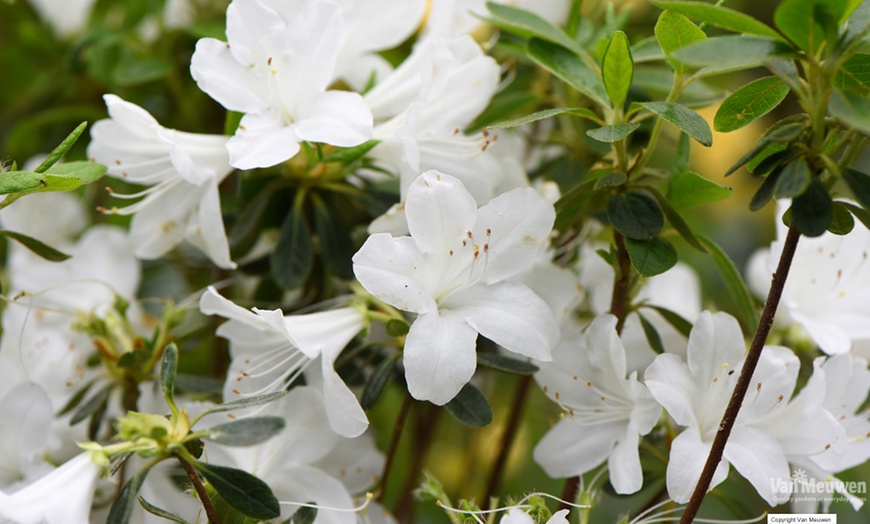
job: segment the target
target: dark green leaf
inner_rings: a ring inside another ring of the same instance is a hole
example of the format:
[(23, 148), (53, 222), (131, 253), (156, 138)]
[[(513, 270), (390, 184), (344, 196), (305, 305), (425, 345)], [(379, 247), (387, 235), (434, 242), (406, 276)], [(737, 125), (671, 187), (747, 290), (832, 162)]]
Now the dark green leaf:
[(851, 212), (854, 217), (859, 219), (866, 228), (870, 229), (870, 212), (860, 207), (850, 203), (846, 202), (838, 202)]
[(602, 77), (605, 88), (613, 108), (622, 109), (628, 94), (633, 77), (634, 69), (628, 37), (621, 31), (615, 31), (610, 39), (602, 60)]
[(639, 239), (650, 239), (656, 236), (662, 229), (664, 225), (664, 216), (656, 200), (647, 193), (639, 190), (633, 190), (613, 196), (608, 203), (607, 210), (608, 219), (617, 230), (628, 238)]
[(100, 389), (95, 395), (88, 400), (75, 412), (70, 421), (71, 426), (77, 424), (96, 412), (106, 405), (113, 389), (114, 389), (114, 384), (109, 384)]
[(374, 138), (356, 146), (336, 149), (324, 156), (322, 160), (324, 162), (336, 162), (345, 164), (349, 164), (361, 158), (381, 142)]
[(174, 341), (165, 347), (162, 357), (160, 373), (162, 393), (173, 414), (177, 412), (177, 408), (174, 401), (174, 386), (177, 369), (178, 351)]
[(261, 232), (261, 225), (263, 217), (268, 207), (270, 200), (274, 193), (266, 189), (261, 191), (252, 199), (247, 203), (237, 217), (229, 234), (229, 242), (233, 259), (234, 259), (250, 250), (256, 242)]
[(209, 433), (205, 439), (212, 442), (229, 446), (251, 446), (267, 440), (284, 429), (285, 423), (284, 418), (271, 416), (247, 417), (208, 428)]
[(310, 230), (304, 215), (300, 209), (294, 208), (287, 215), (282, 225), (280, 238), (270, 259), (272, 276), (279, 285), (286, 289), (295, 289), (303, 285), (312, 269), (313, 263), (313, 245)]
[(600, 117), (590, 110), (585, 108), (553, 108), (536, 112), (532, 114), (519, 118), (499, 122), (485, 126), (490, 129), (499, 129), (516, 127), (541, 120), (564, 114), (579, 116), (590, 120), (597, 123), (602, 123)]
[(720, 185), (693, 172), (686, 171), (673, 176), (670, 180), (668, 187), (667, 198), (676, 209), (683, 210), (724, 199), (730, 197), (733, 189)]
[(43, 173), (56, 163), (65, 155), (78, 139), (87, 127), (87, 122), (82, 122), (62, 141), (60, 145), (55, 148), (38, 167), (34, 169), (34, 172), (39, 173)]
[(145, 349), (134, 349), (134, 350), (123, 353), (118, 360), (117, 365), (121, 368), (136, 368), (148, 362), (150, 355), (150, 351)]
[(705, 252), (704, 248), (698, 241), (690, 227), (681, 216), (678, 212), (664, 196), (654, 188), (650, 187), (647, 190), (654, 196), (665, 216), (672, 226), (683, 238), (687, 243), (698, 251)]
[(70, 412), (80, 404), (94, 384), (93, 379), (76, 392), (67, 402), (56, 415), (60, 417)]
[(859, 53), (852, 56), (847, 60), (837, 70), (833, 85), (841, 89), (852, 90), (866, 94), (870, 89), (870, 54)]
[(778, 167), (768, 175), (754, 195), (750, 202), (749, 207), (750, 210), (755, 211), (759, 210), (767, 204), (773, 197), (778, 180), (783, 170), (782, 166)]
[(817, 178), (813, 177), (811, 182), (806, 191), (800, 196), (792, 201), (791, 212), (793, 223), (802, 234), (809, 237), (815, 237), (823, 235), (833, 220), (833, 209), (832, 200), (826, 188)]
[(684, 336), (688, 338), (692, 328), (692, 323), (687, 320), (677, 313), (664, 307), (652, 305), (646, 305), (645, 307), (655, 310), (657, 312), (680, 333)]
[(642, 315), (638, 313), (646, 339), (653, 351), (658, 354), (663, 354), (665, 351), (660, 335), (654, 326)]
[(628, 179), (626, 174), (621, 171), (616, 171), (596, 180), (594, 185), (594, 189), (597, 190), (621, 186), (626, 183)]
[(640, 123), (635, 122), (633, 123), (621, 123), (587, 130), (586, 134), (590, 137), (598, 141), (608, 143), (616, 142), (625, 138), (639, 127), (640, 127)]
[(771, 76), (758, 79), (745, 85), (730, 95), (719, 108), (714, 118), (714, 129), (720, 132), (730, 132), (741, 128), (771, 111), (780, 104), (791, 89), (775, 76)]
[(72, 255), (68, 255), (49, 246), (36, 239), (20, 233), (6, 230), (0, 230), (0, 236), (4, 236), (20, 243), (34, 253), (49, 261), (56, 262), (60, 262), (69, 259)]
[(220, 404), (212, 407), (204, 411), (203, 414), (208, 414), (233, 411), (269, 403), (279, 399), (287, 393), (283, 391), (280, 391), (252, 397), (248, 397)]
[(683, 15), (671, 10), (666, 10), (659, 17), (654, 29), (656, 38), (672, 67), (678, 72), (682, 72), (686, 69), (683, 64), (673, 56), (673, 52), (684, 47), (707, 39), (706, 34), (696, 25)]
[(699, 235), (699, 241), (706, 247), (714, 262), (719, 273), (736, 304), (738, 316), (742, 321), (744, 327), (748, 328), (749, 332), (754, 332), (758, 324), (758, 315), (752, 295), (738, 270), (725, 251), (710, 238)]
[(804, 121), (800, 120), (785, 119), (771, 126), (765, 133), (756, 143), (757, 144), (726, 172), (725, 176), (729, 175), (744, 165), (750, 164), (748, 168), (751, 172), (755, 172), (755, 168), (761, 160), (775, 153), (786, 149), (788, 143), (798, 139), (806, 127)]
[(220, 496), (231, 506), (242, 513), (256, 519), (271, 519), (280, 516), (280, 505), (271, 490), (262, 480), (246, 472), (231, 468), (198, 462), (193, 462), (193, 466), (211, 485)]
[(386, 358), (377, 366), (367, 381), (360, 398), (360, 405), (366, 411), (372, 408), (379, 398), (391, 378), (397, 358), (401, 354), (397, 353), (396, 354)]
[(723, 36), (709, 38), (674, 51), (674, 58), (688, 65), (703, 67), (714, 67), (720, 70), (741, 69), (759, 66), (768, 58), (785, 52), (789, 49), (785, 47), (776, 40), (768, 38), (755, 36)]
[(854, 229), (855, 221), (848, 209), (843, 203), (835, 201), (833, 204), (833, 212), (831, 224), (828, 227), (828, 231), (833, 234), (841, 236), (849, 234)]
[(479, 365), (505, 372), (522, 375), (528, 375), (536, 372), (540, 369), (535, 365), (529, 362), (493, 353), (478, 353), (477, 361)]
[(176, 375), (175, 387), (177, 391), (188, 393), (203, 395), (220, 395), (223, 387), (223, 381), (213, 378), (181, 373)]
[(785, 165), (775, 184), (774, 195), (776, 199), (797, 197), (804, 193), (811, 181), (812, 175), (805, 159), (801, 158)]
[[(306, 506), (302, 506), (289, 519), (290, 524), (313, 524), (317, 516), (317, 508)], [(315, 502), (311, 502), (312, 506)]]
[(860, 94), (848, 91), (839, 91), (835, 90), (830, 102), (829, 107), (830, 112), (839, 120), (848, 126), (852, 127), (866, 135), (870, 135), (870, 97), (864, 96)]
[(457, 420), (463, 424), (472, 427), (482, 427), (488, 425), (492, 420), (493, 414), (490, 406), (486, 398), (476, 387), (469, 383), (466, 383), (456, 396), (444, 406), (448, 411)]
[(143, 509), (149, 513), (161, 518), (167, 520), (181, 524), (187, 524), (187, 521), (176, 515), (168, 511), (153, 505), (140, 496), (139, 495), (138, 500)]
[(341, 279), (350, 280), (354, 277), (352, 261), (351, 260), (355, 251), (348, 229), (338, 218), (332, 210), (320, 205), (314, 205), (314, 214), (315, 228), (317, 232), (323, 263), (332, 274)]
[(857, 201), (866, 209), (870, 209), (870, 175), (851, 168), (845, 168), (842, 172), (843, 178), (849, 187)]
[(665, 120), (675, 125), (694, 139), (703, 145), (708, 147), (712, 145), (712, 132), (708, 124), (701, 115), (685, 107), (678, 104), (667, 102), (646, 102), (640, 104), (645, 108)]
[(776, 38), (781, 38), (777, 32), (762, 22), (746, 14), (719, 5), (701, 2), (689, 1), (653, 0), (654, 4), (663, 9), (668, 9), (698, 20), (707, 24), (726, 29), (738, 33), (751, 34)]
[(529, 11), (508, 5), (492, 2), (487, 2), (487, 8), (492, 15), (491, 22), (498, 26), (510, 29), (524, 37), (529, 37), (533, 36), (541, 38), (579, 52), (581, 48), (561, 29), (536, 14)]
[(772, 144), (765, 150), (763, 155), (758, 155), (747, 165), (747, 169), (756, 176), (762, 176), (773, 171), (784, 167), (787, 163), (795, 158), (795, 152), (785, 146), (774, 145)]
[(136, 472), (122, 488), (112, 504), (107, 519), (107, 524), (127, 524), (131, 517), (134, 508), (138, 499), (138, 493), (150, 469), (144, 468)]
[(537, 64), (551, 72), (572, 87), (587, 96), (601, 106), (605, 107), (609, 105), (605, 102), (607, 95), (597, 75), (583, 59), (575, 53), (561, 46), (533, 37), (528, 44), (528, 54)]
[(638, 240), (626, 237), (625, 239), (625, 246), (631, 260), (632, 264), (641, 276), (648, 277), (654, 276), (665, 272), (674, 266), (678, 260), (676, 251), (668, 241), (655, 237), (648, 240)]

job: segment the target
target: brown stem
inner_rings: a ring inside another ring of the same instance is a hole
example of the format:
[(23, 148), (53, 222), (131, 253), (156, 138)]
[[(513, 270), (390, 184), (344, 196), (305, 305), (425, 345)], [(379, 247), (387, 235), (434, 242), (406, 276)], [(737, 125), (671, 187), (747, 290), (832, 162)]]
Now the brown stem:
[(424, 461), (434, 437), (441, 414), (444, 410), (439, 407), (428, 404), (419, 404), (421, 409), (417, 410), (417, 429), (415, 451), (411, 466), (394, 513), (399, 522), (413, 522), (413, 509), (414, 489), (418, 486), (423, 467)]
[(490, 476), (482, 503), (489, 509), (492, 500), (499, 488), (512, 444), (516, 436), (519, 425), (526, 401), (528, 392), (532, 382), (532, 375), (526, 375), (521, 377), (517, 385), (511, 413), (503, 434), (499, 451)]
[(773, 276), (769, 293), (762, 312), (760, 321), (751, 344), (736, 385), (713, 442), (708, 458), (692, 496), (686, 507), (679, 524), (689, 524), (693, 521), (708, 490), (712, 478), (722, 458), (726, 444), (749, 386), (774, 320), (775, 315), (795, 253), (800, 234), (793, 224), (788, 231), (776, 271)]
[(207, 516), (209, 524), (221, 524), (216, 511), (201, 480), (192, 465), (181, 457), (177, 457), (188, 477), (191, 481), (196, 492), (202, 504)]
[(401, 406), (396, 422), (393, 429), (385, 462), (379, 482), (380, 488), (377, 499), (382, 500), (386, 491), (389, 474), (397, 451), (403, 428), (412, 403), (412, 399), (410, 395), (406, 395)]
[(629, 292), (631, 273), (631, 261), (625, 245), (623, 236), (618, 232), (614, 231), (614, 240), (617, 250), (617, 256), (618, 268), (615, 276), (610, 311), (617, 319), (617, 332), (621, 333), (625, 322), (628, 311)]

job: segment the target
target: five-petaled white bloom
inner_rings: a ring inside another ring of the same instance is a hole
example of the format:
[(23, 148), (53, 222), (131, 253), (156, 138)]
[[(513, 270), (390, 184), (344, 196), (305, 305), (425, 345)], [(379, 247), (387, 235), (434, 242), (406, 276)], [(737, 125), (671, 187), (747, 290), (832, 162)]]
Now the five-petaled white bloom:
[(606, 314), (597, 317), (582, 335), (571, 323), (564, 329), (563, 340), (553, 352), (553, 362), (540, 364), (540, 371), (534, 376), (548, 396), (563, 406), (567, 413), (544, 437), (534, 450), (534, 459), (553, 477), (567, 477), (579, 475), (591, 470), (606, 460), (610, 474), (610, 481), (617, 493), (624, 494), (634, 493), (642, 487), (643, 479), (638, 449), (640, 437), (650, 432), (659, 419), (661, 408), (644, 385), (637, 381), (637, 370), (626, 376), (626, 351), (616, 329), (616, 317)]
[(543, 361), (551, 360), (551, 349), (559, 340), (558, 325), (546, 303), (525, 285), (507, 280), (532, 263), (537, 252), (550, 233), (555, 218), (554, 207), (530, 188), (514, 190), (497, 197), (479, 209), (476, 202), (457, 179), (433, 170), (419, 176), (409, 189), (405, 208), (410, 236), (394, 237), (383, 232), (370, 236), (353, 258), (356, 279), (373, 295), (398, 309), (418, 313), (405, 340), (404, 365), (409, 391), (416, 398), (442, 405), (451, 400), (470, 379), (476, 368), (475, 342), (479, 333), (511, 351)]
[(218, 186), (233, 170), (228, 161), (225, 147), (227, 136), (188, 133), (164, 128), (144, 109), (113, 95), (104, 95), (110, 118), (96, 122), (91, 130), (92, 141), (87, 150), (91, 158), (108, 166), (108, 174), (132, 183), (152, 186), (141, 193), (125, 196), (129, 198), (144, 196), (141, 201), (121, 209), (112, 209), (115, 214), (133, 215), (128, 239), (136, 257), (148, 259), (159, 258), (185, 239), (209, 257), (217, 266), (227, 269), (236, 268), (230, 258), (228, 242), (222, 219)]
[(302, 141), (320, 142), (342, 147), (355, 146), (370, 138), (372, 130), (372, 114), (358, 93), (326, 89), (332, 80), (343, 32), (341, 9), (332, 1), (312, 0), (301, 7), (292, 1), (284, 5), (256, 0), (234, 0), (227, 9), (227, 43), (208, 37), (198, 41), (191, 63), (191, 73), (199, 88), (228, 109), (245, 113), (235, 135), (227, 144), (231, 164), (241, 169), (273, 166), (290, 158), (298, 152)]
[(365, 327), (365, 315), (353, 306), (309, 314), (284, 316), (280, 310), (245, 309), (224, 298), (211, 287), (201, 296), (200, 307), (204, 314), (224, 316), (230, 320), (218, 327), (216, 334), (229, 340), (232, 359), (224, 389), (224, 396), (227, 401), (241, 397), (257, 396), (281, 390), (305, 372), (309, 365), (319, 358), (320, 374), (306, 374), (308, 380), (321, 381), (328, 419), (333, 430), (346, 437), (359, 436), (368, 427), (368, 420), (354, 395), (332, 367), (343, 348)]

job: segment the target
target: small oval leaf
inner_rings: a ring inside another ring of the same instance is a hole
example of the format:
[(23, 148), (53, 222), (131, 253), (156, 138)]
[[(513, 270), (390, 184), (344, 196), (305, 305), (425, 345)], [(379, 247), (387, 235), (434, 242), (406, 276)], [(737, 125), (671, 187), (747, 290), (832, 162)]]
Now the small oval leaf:
[(609, 200), (607, 208), (607, 216), (611, 223), (620, 233), (629, 238), (644, 240), (653, 238), (661, 231), (664, 225), (664, 216), (656, 200), (643, 191), (632, 190), (625, 193), (616, 195)]
[(485, 396), (474, 386), (469, 383), (464, 385), (456, 397), (447, 403), (445, 407), (457, 421), (465, 425), (473, 427), (482, 427), (487, 425), (492, 421), (493, 415), (492, 410)]
[(676, 251), (670, 243), (663, 239), (656, 237), (646, 240), (640, 240), (629, 238), (625, 238), (625, 245), (632, 263), (632, 264), (641, 276), (648, 277), (654, 276), (665, 272), (674, 266), (678, 260)]
[(743, 86), (726, 98), (720, 106), (714, 118), (714, 130), (721, 132), (730, 132), (741, 128), (771, 111), (781, 103), (791, 89), (775, 76), (771, 76), (758, 79)]
[(244, 514), (257, 519), (272, 519), (280, 516), (280, 505), (268, 485), (257, 477), (241, 470), (194, 461), (193, 466), (212, 486), (219, 495), (232, 507)]
[(703, 145), (708, 147), (712, 146), (712, 132), (706, 120), (696, 112), (678, 104), (667, 102), (646, 102), (640, 104), (645, 108), (670, 123), (675, 125), (694, 139)]
[(635, 122), (633, 123), (621, 123), (587, 130), (586, 134), (590, 137), (598, 141), (608, 143), (616, 142), (625, 138), (639, 127), (640, 127), (640, 123)]

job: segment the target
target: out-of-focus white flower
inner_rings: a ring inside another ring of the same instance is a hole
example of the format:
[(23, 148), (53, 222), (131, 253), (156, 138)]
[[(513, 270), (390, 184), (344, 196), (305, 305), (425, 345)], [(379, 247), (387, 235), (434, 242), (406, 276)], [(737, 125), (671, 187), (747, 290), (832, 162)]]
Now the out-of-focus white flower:
[[(47, 473), (51, 468), (44, 459), (49, 443), (49, 429), (53, 419), (53, 408), (47, 394), (40, 386), (23, 382), (24, 376), (2, 378), (12, 381), (15, 385), (0, 395), (0, 417), (5, 423), (0, 425), (0, 490), (10, 493)], [(7, 371), (16, 367), (7, 365)], [(5, 363), (0, 357), (0, 367)]]
[(29, 0), (41, 17), (47, 21), (61, 37), (67, 38), (83, 31), (87, 25), (95, 0)]
[[(511, 508), (499, 521), (500, 524), (534, 524), (534, 521), (530, 515), (518, 508)], [(548, 519), (546, 524), (568, 524), (567, 516), (570, 510), (563, 509), (556, 512)]]
[[(199, 87), (227, 109), (245, 113), (237, 131), (227, 144), (231, 164), (241, 169), (273, 166), (290, 158), (298, 152), (302, 141), (320, 142), (341, 147), (356, 146), (371, 137), (372, 115), (359, 94), (345, 91), (326, 91), (333, 78), (344, 29), (340, 8), (333, 1), (311, 0), (296, 10), (275, 7), (281, 4), (256, 0), (234, 0), (227, 9), (227, 43), (207, 37), (198, 41), (191, 63), (191, 72)], [(286, 5), (298, 7), (297, 1)]]
[[(857, 340), (870, 340), (870, 302), (866, 298), (870, 292), (870, 231), (860, 223), (849, 234), (840, 236), (828, 232), (816, 238), (802, 237), (799, 241), (782, 296), (777, 315), (778, 323), (800, 325), (814, 342), (826, 353), (832, 355), (848, 352)], [(755, 253), (748, 264), (747, 279), (753, 291), (759, 296), (766, 296), (780, 255), (787, 229), (777, 218), (777, 238), (768, 249), (762, 249)], [(779, 201), (777, 216), (781, 217), (789, 205), (789, 201)]]
[[(486, 7), (486, 0), (432, 0), (430, 9), (425, 28), (426, 34), (446, 37), (470, 34), (478, 30), (484, 24), (479, 17), (489, 17), (490, 13)], [(499, 3), (527, 10), (556, 25), (564, 23), (567, 19), (571, 4), (570, 0), (494, 0)]]
[(528, 268), (549, 234), (555, 217), (553, 207), (530, 188), (514, 190), (499, 196), (480, 208), (458, 179), (430, 170), (418, 178), (407, 192), (406, 212), (410, 236), (396, 237), (383, 233), (371, 235), (353, 258), (356, 278), (372, 295), (399, 309), (417, 314), (405, 341), (404, 362), (407, 382), (411, 396), (441, 405), (451, 400), (470, 379), (476, 368), (475, 341), (479, 333), (511, 351), (543, 361), (551, 359), (550, 350), (559, 340), (558, 326), (547, 304), (525, 285), (507, 280)]
[(0, 523), (19, 524), (87, 524), (90, 520), (91, 505), (97, 480), (101, 472), (102, 468), (92, 461), (89, 453), (82, 453), (36, 481), (10, 494), (0, 491)]
[(625, 350), (616, 330), (616, 318), (608, 314), (598, 316), (583, 334), (573, 323), (564, 325), (562, 341), (553, 352), (553, 361), (540, 364), (540, 371), (534, 376), (549, 397), (561, 405), (566, 412), (564, 417), (547, 433), (534, 450), (534, 458), (551, 477), (568, 477), (581, 475), (607, 460), (612, 485), (618, 494), (634, 493), (642, 487), (643, 481), (638, 449), (640, 437), (650, 432), (659, 419), (661, 408), (644, 385), (637, 381), (637, 370), (627, 375)]
[(95, 123), (91, 130), (92, 141), (87, 151), (91, 158), (108, 166), (108, 174), (132, 183), (152, 186), (141, 193), (127, 197), (145, 196), (140, 202), (111, 212), (133, 216), (128, 241), (137, 257), (148, 259), (160, 257), (185, 239), (209, 257), (220, 268), (234, 268), (235, 264), (230, 259), (228, 243), (221, 213), (218, 186), (233, 169), (228, 163), (225, 147), (227, 136), (194, 134), (164, 128), (145, 110), (114, 95), (106, 95), (104, 98), (111, 118)]
[[(679, 426), (687, 427), (672, 443), (667, 472), (667, 486), (671, 498), (679, 503), (688, 501), (697, 482), (736, 382), (744, 359), (745, 343), (738, 322), (728, 314), (704, 312), (693, 327), (689, 338), (686, 364), (674, 354), (660, 354), (646, 371), (646, 385)], [(795, 387), (800, 363), (791, 350), (777, 346), (766, 346), (751, 381), (753, 387), (748, 391), (711, 484), (715, 486), (725, 479), (730, 463), (748, 480), (769, 504), (775, 505), (789, 499), (790, 491), (778, 489), (770, 480), (789, 477), (789, 466), (786, 454), (795, 443), (779, 439), (768, 430), (768, 424), (780, 419), (788, 419), (781, 427), (792, 427), (794, 417), (812, 406), (805, 405), (784, 413)], [(801, 449), (814, 448), (822, 451), (836, 436), (814, 433), (808, 436), (811, 442), (801, 442)]]
[(229, 340), (232, 359), (224, 389), (224, 396), (227, 401), (240, 397), (258, 396), (283, 389), (319, 358), (320, 374), (309, 377), (321, 380), (327, 415), (332, 428), (341, 435), (351, 437), (359, 436), (368, 427), (368, 420), (357, 399), (333, 368), (335, 360), (344, 348), (365, 326), (365, 315), (353, 306), (309, 314), (284, 316), (281, 310), (244, 309), (219, 295), (212, 287), (201, 297), (200, 308), (204, 314), (225, 316), (229, 321), (218, 327), (217, 334)]

